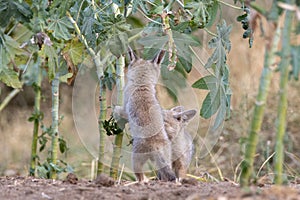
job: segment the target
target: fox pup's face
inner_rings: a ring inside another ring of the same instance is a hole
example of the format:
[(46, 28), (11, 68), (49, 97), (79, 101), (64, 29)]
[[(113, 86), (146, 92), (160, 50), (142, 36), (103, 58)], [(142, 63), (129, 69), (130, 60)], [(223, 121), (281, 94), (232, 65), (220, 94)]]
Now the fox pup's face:
[(180, 118), (177, 118), (173, 116), (177, 113), (171, 110), (164, 110), (163, 113), (164, 123), (165, 129), (167, 133), (170, 140), (172, 140), (182, 129), (184, 124), (182, 122)]
[(183, 131), (183, 130), (194, 116), (195, 116), (196, 112), (196, 110), (186, 110), (186, 112), (182, 106), (177, 106), (179, 107), (175, 107), (169, 110), (165, 110), (163, 111), (164, 123), (165, 129), (167, 133), (170, 140), (172, 140), (178, 134)]

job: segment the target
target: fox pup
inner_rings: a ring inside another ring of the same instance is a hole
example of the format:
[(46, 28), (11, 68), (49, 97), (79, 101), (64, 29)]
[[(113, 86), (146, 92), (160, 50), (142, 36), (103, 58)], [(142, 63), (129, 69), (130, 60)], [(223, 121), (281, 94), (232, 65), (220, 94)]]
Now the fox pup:
[(186, 174), (187, 169), (191, 161), (194, 150), (193, 139), (190, 134), (185, 131), (185, 127), (196, 114), (196, 110), (186, 110), (185, 112), (182, 106), (172, 108), (171, 110), (164, 110), (163, 113), (165, 130), (166, 130), (169, 140), (173, 143), (171, 144), (172, 148), (172, 169), (174, 170), (177, 180), (180, 181)]
[(154, 162), (162, 180), (169, 181), (174, 181), (176, 178), (174, 173), (171, 168), (171, 145), (164, 127), (163, 116), (162, 110), (156, 96), (156, 91), (155, 87), (158, 81), (160, 73), (160, 65), (163, 59), (165, 52), (161, 50), (153, 60), (145, 60), (138, 58), (130, 48), (130, 53), (131, 62), (128, 67), (127, 80), (124, 91), (124, 111), (128, 117), (128, 120), (131, 134), (133, 138), (132, 160), (133, 170), (138, 181), (142, 182), (147, 180), (143, 172), (143, 166), (146, 162), (149, 159)]
[[(168, 110), (163, 110), (164, 125), (168, 138), (171, 142), (171, 154), (172, 168), (175, 173), (177, 181), (180, 181), (186, 174), (187, 169), (191, 161), (193, 152), (194, 152), (193, 140), (190, 134), (186, 132), (185, 128), (190, 121), (192, 120), (196, 113), (196, 110), (186, 110), (185, 112), (183, 106), (178, 106)], [(114, 109), (114, 117), (116, 120), (123, 119), (128, 120), (128, 115), (124, 112), (122, 107), (116, 106)]]

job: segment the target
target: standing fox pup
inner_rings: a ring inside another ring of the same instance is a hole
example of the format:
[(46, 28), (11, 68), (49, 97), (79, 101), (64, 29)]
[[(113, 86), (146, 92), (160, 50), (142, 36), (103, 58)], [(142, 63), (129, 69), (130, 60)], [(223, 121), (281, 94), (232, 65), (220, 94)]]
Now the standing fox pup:
[(131, 63), (128, 65), (127, 80), (124, 91), (124, 110), (128, 117), (130, 129), (133, 139), (133, 147), (132, 160), (133, 170), (139, 182), (147, 180), (143, 172), (143, 166), (149, 158), (152, 161), (154, 161), (160, 175), (161, 180), (170, 181), (174, 181), (176, 178), (174, 173), (171, 168), (171, 145), (164, 127), (163, 116), (162, 110), (156, 96), (156, 92), (155, 88), (160, 74), (160, 65), (163, 59), (165, 52), (161, 50), (153, 60), (149, 61), (137, 58), (135, 54), (130, 50)]
[(172, 142), (172, 169), (174, 170), (176, 177), (178, 181), (185, 176), (188, 167), (191, 161), (194, 148), (193, 143), (193, 139), (190, 134), (185, 131), (185, 127), (189, 122), (196, 114), (196, 110), (190, 110), (184, 111), (182, 106), (172, 108), (171, 110), (163, 110), (164, 123), (165, 129), (168, 135), (169, 140)]

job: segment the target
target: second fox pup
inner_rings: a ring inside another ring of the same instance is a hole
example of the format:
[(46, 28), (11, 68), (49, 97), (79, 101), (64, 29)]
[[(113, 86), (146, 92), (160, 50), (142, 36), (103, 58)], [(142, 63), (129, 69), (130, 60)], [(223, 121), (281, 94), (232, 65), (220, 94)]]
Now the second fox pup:
[[(193, 139), (190, 134), (186, 131), (186, 127), (189, 122), (193, 119), (196, 113), (196, 110), (184, 110), (183, 106), (178, 106), (168, 110), (163, 110), (164, 126), (169, 139), (171, 142), (171, 154), (172, 168), (175, 173), (176, 177), (178, 181), (185, 177), (188, 167), (192, 159), (193, 151), (194, 153)], [(114, 108), (114, 117), (116, 120), (123, 119), (128, 120), (128, 116), (119, 105)]]
[(188, 167), (192, 159), (193, 151), (194, 153), (193, 139), (189, 133), (184, 129), (187, 125), (196, 114), (196, 110), (184, 110), (183, 106), (179, 106), (173, 108), (169, 110), (164, 110), (163, 113), (165, 129), (172, 144), (172, 168), (174, 171), (178, 181), (185, 176)]
[(156, 92), (155, 88), (160, 74), (160, 65), (163, 60), (165, 52), (161, 50), (153, 60), (146, 60), (140, 59), (130, 50), (131, 63), (128, 65), (127, 80), (124, 91), (124, 110), (128, 117), (130, 130), (133, 140), (132, 163), (134, 172), (138, 181), (145, 181), (147, 180), (143, 172), (143, 166), (148, 159), (154, 161), (160, 175), (161, 180), (170, 181), (174, 181), (176, 178), (174, 173), (171, 168), (171, 145), (164, 127), (162, 110), (156, 96)]

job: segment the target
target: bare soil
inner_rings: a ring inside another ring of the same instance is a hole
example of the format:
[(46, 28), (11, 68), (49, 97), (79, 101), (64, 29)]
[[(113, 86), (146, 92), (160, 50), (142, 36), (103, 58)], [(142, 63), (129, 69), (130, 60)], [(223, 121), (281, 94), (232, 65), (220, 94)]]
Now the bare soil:
[(190, 179), (185, 179), (182, 184), (158, 181), (153, 180), (144, 184), (129, 182), (123, 182), (120, 184), (115, 184), (109, 177), (103, 176), (99, 177), (94, 181), (82, 180), (78, 180), (75, 175), (68, 175), (66, 180), (55, 180), (39, 179), (32, 177), (0, 177), (0, 199), (20, 199), (24, 200), (43, 199), (117, 199), (136, 200), (149, 199), (153, 200), (160, 199), (169, 200), (185, 199), (189, 200), (206, 199), (215, 199), (219, 200), (236, 199), (243, 199), (247, 200), (258, 199), (283, 200), (295, 200), (300, 199), (300, 184), (295, 183), (288, 186), (280, 186), (265, 185), (261, 187), (252, 187), (247, 190), (243, 190), (234, 183), (226, 182), (201, 182)]

